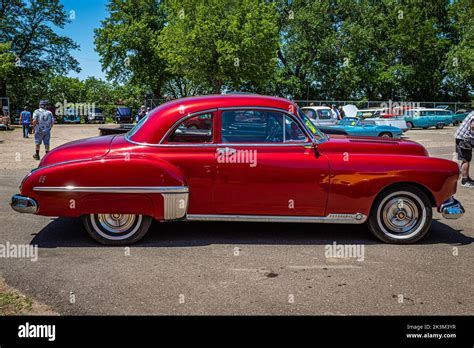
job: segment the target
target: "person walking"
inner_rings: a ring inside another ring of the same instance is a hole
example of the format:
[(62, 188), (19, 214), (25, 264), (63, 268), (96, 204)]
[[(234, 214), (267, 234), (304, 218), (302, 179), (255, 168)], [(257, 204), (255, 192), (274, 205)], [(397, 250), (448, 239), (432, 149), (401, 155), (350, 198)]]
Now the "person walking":
[(472, 149), (474, 142), (474, 111), (471, 111), (466, 117), (459, 127), (455, 133), (456, 152), (458, 157), (458, 160), (462, 161), (461, 166), (461, 186), (470, 188), (474, 188), (474, 181), (470, 178), (469, 174), (470, 168), (470, 163), (472, 159)]
[(31, 121), (31, 112), (29, 112), (27, 107), (25, 106), (20, 114), (20, 124), (22, 125), (23, 137), (24, 138), (28, 138), (29, 133), (29, 129)]
[(340, 120), (340, 115), (338, 109), (337, 109), (335, 104), (332, 104), (330, 108), (331, 110), (331, 115), (333, 119), (337, 121)]
[(50, 144), (51, 130), (54, 123), (54, 119), (52, 113), (46, 109), (47, 104), (46, 101), (41, 101), (39, 105), (39, 109), (35, 110), (33, 114), (33, 123), (35, 134), (36, 153), (32, 157), (37, 160), (40, 160), (39, 151), (40, 153), (40, 146), (43, 142), (45, 149), (46, 155), (50, 149)]

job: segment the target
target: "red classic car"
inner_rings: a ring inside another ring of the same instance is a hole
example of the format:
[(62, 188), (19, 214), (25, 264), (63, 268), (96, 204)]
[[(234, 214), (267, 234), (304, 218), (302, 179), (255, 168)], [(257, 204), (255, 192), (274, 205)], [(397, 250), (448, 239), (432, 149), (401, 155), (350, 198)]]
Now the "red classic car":
[[(220, 95), (186, 98), (166, 103), (155, 109), (127, 134), (96, 137), (67, 143), (49, 152), (21, 183), (20, 194), (12, 197), (12, 206), (15, 211), (50, 216), (82, 217), (87, 231), (98, 242), (111, 245), (122, 245), (136, 242), (145, 235), (153, 219), (164, 221), (182, 220), (329, 223), (359, 224), (366, 223), (375, 236), (384, 242), (409, 243), (417, 241), (428, 232), (432, 218), (432, 208), (438, 208), (445, 218), (458, 218), (464, 214), (463, 206), (452, 197), (456, 191), (459, 172), (458, 165), (453, 161), (430, 157), (423, 146), (412, 141), (326, 135), (319, 131), (294, 103), (284, 99), (255, 95)], [(207, 127), (187, 127), (195, 122), (203, 125), (203, 119)]]

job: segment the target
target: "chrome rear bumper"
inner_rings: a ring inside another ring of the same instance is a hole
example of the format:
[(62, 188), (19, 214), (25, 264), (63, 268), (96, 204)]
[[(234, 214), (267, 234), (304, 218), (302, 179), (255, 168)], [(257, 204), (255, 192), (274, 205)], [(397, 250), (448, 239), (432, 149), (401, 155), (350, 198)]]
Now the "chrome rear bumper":
[(24, 196), (18, 195), (14, 195), (10, 204), (13, 210), (14, 210), (21, 213), (26, 213), (35, 214), (38, 210), (38, 205), (34, 199)]
[(438, 208), (438, 212), (440, 212), (444, 218), (449, 219), (457, 219), (461, 217), (462, 217), (465, 212), (465, 210), (461, 203), (453, 197), (452, 197), (446, 201)]

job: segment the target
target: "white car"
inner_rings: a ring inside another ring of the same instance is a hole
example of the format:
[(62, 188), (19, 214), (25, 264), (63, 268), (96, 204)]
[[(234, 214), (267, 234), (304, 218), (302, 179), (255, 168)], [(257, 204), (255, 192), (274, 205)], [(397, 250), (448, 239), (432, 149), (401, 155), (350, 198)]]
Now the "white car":
[(310, 106), (306, 107), (302, 107), (301, 109), (311, 120), (313, 122), (318, 125), (335, 125), (338, 121), (337, 117), (334, 117), (332, 113), (331, 108), (327, 106)]

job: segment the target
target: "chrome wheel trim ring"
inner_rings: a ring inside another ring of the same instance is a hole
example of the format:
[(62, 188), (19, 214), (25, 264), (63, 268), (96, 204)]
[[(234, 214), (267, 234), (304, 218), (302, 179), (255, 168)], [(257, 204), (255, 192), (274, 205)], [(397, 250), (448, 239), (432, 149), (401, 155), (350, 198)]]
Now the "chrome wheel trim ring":
[(410, 239), (416, 235), (422, 230), (427, 218), (426, 208), (420, 198), (416, 195), (407, 191), (398, 191), (390, 194), (382, 200), (377, 209), (377, 223), (383, 233), (393, 239), (400, 240)]
[(124, 240), (134, 235), (140, 227), (142, 222), (142, 215), (128, 214), (90, 214), (90, 218), (93, 228), (99, 235), (109, 240)]

